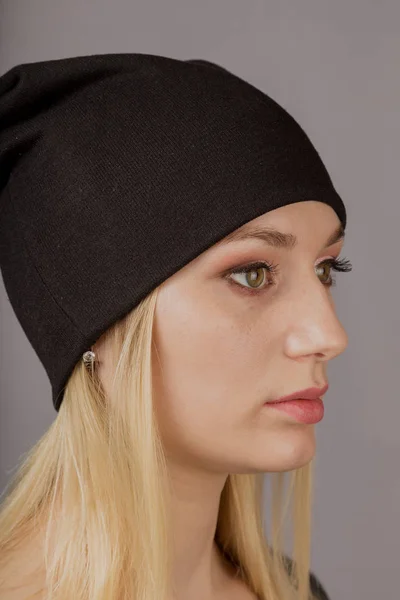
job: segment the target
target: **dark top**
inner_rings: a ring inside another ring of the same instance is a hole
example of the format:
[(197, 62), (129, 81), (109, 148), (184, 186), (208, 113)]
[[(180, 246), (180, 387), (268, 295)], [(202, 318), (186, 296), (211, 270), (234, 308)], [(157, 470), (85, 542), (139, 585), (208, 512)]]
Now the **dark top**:
[(330, 600), (326, 592), (321, 583), (312, 572), (310, 575), (310, 584), (311, 590), (314, 596), (320, 600)]
[[(310, 572), (310, 586), (312, 594), (319, 600), (330, 600), (326, 592), (321, 583), (317, 578), (314, 573)], [(284, 559), (286, 563), (289, 574), (292, 566), (292, 559), (286, 555), (285, 555)]]

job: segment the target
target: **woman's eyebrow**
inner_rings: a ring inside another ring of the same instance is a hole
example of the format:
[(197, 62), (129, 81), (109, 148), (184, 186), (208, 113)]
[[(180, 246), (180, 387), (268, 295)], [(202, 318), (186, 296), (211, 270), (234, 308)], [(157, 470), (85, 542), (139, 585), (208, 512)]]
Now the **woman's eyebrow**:
[[(223, 245), (251, 238), (261, 239), (269, 245), (278, 248), (289, 249), (293, 249), (296, 245), (298, 241), (296, 236), (293, 234), (284, 233), (271, 227), (264, 227), (246, 226), (232, 232), (216, 244), (219, 245)], [(340, 224), (329, 237), (326, 243), (325, 247), (328, 247), (345, 238), (345, 232), (342, 224)]]

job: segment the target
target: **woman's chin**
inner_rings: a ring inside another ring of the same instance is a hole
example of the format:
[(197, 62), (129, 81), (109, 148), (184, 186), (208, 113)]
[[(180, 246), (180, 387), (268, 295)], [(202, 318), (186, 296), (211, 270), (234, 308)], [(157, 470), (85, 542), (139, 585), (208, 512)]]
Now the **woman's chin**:
[(314, 425), (307, 425), (291, 431), (283, 433), (275, 440), (273, 447), (268, 444), (272, 451), (265, 453), (265, 461), (266, 471), (271, 471), (275, 472), (292, 470), (300, 468), (308, 464), (314, 458), (316, 449), (316, 443)]
[[(308, 464), (314, 457), (316, 449), (316, 445), (315, 434), (313, 425), (309, 425), (299, 428), (294, 428), (290, 431), (275, 431), (262, 440), (257, 443), (252, 443), (251, 447), (247, 447), (244, 460), (247, 464), (248, 469), (247, 472), (282, 472), (294, 470), (302, 467)], [(245, 472), (246, 468), (241, 471)]]

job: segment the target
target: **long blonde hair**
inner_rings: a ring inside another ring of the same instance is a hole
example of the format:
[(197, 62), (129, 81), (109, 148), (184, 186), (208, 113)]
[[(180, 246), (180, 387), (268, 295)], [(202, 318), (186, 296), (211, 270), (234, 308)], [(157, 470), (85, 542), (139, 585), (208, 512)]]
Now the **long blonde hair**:
[[(166, 600), (170, 569), (168, 504), (170, 500), (167, 467), (153, 406), (151, 361), (154, 317), (157, 294), (156, 288), (132, 311), (113, 325), (105, 334), (115, 369), (114, 381), (115, 401), (108, 401), (98, 378), (80, 360), (69, 379), (58, 415), (47, 431), (24, 458), (10, 483), (0, 511), (0, 587), (7, 583), (2, 578), (8, 558), (31, 534), (42, 526), (46, 580), (45, 598), (51, 600)], [(309, 586), (311, 464), (292, 472), (270, 474), (272, 500), (267, 504), (271, 517), (271, 540), (267, 541), (265, 513), (265, 477), (263, 473), (229, 475), (222, 493), (215, 540), (222, 553), (236, 566), (238, 575), (261, 600), (307, 600), (312, 597)], [(292, 517), (293, 549), (291, 566), (289, 570), (282, 547), (288, 515)]]

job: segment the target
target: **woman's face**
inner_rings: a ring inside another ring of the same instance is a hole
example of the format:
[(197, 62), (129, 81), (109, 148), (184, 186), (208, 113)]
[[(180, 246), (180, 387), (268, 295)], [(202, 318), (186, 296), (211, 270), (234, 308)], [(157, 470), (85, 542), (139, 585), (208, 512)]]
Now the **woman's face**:
[[(325, 261), (339, 256), (344, 240), (326, 246), (327, 241), (341, 223), (330, 206), (315, 200), (293, 204), (268, 212), (243, 226), (242, 230), (272, 228), (298, 238), (294, 248), (283, 248), (270, 245), (260, 237), (229, 241), (225, 238), (197, 257), (161, 285), (156, 306), (153, 361), (156, 409), (162, 438), (168, 459), (178, 464), (220, 473), (271, 472), (295, 469), (309, 462), (315, 453), (314, 424), (303, 423), (265, 403), (309, 387), (323, 387), (327, 381), (326, 368), (329, 361), (344, 351), (348, 343), (347, 335), (336, 314), (329, 282), (334, 275)], [(257, 262), (267, 263), (246, 272), (231, 274), (230, 270)], [(278, 266), (275, 273), (268, 272), (268, 262)]]

